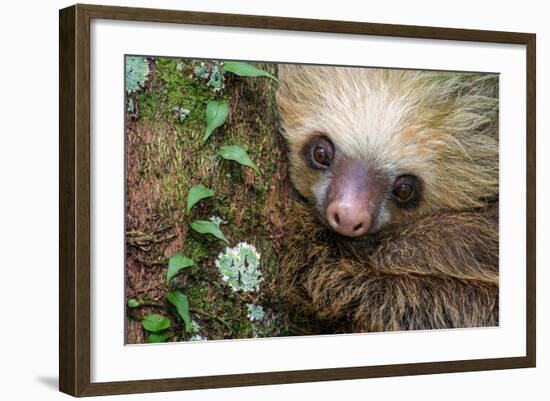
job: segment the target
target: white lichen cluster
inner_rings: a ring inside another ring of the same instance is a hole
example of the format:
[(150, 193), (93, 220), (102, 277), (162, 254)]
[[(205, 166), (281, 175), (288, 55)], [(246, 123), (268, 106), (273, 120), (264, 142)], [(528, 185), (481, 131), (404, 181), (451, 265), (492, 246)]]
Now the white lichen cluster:
[(251, 304), (247, 304), (248, 313), (247, 314), (248, 319), (252, 322), (260, 322), (264, 320), (266, 315), (264, 310), (262, 306), (260, 305)]
[(192, 319), (191, 322), (190, 332), (193, 334), (189, 339), (189, 341), (201, 341), (208, 340), (208, 338), (204, 336), (203, 336), (199, 333), (200, 329), (200, 325), (196, 321)]
[(218, 216), (212, 215), (214, 216), (210, 216), (209, 219), (212, 223), (219, 225), (227, 223), (227, 222)]
[(190, 326), (190, 332), (194, 334), (198, 333), (200, 330), (200, 325), (193, 319), (191, 319)]
[(182, 123), (186, 120), (187, 116), (191, 113), (191, 110), (180, 106), (176, 106), (174, 109), (174, 110), (178, 115), (180, 122)]
[(208, 86), (212, 88), (215, 92), (222, 90), (225, 86), (224, 80), (225, 82), (224, 72), (221, 67), (220, 62), (216, 61), (206, 63), (202, 62), (194, 68), (195, 75), (207, 83)]
[(254, 246), (245, 242), (242, 242), (233, 248), (227, 247), (224, 251), (220, 253), (215, 263), (216, 266), (222, 275), (222, 279), (229, 284), (233, 291), (257, 291), (263, 278), (260, 269), (260, 255)]
[(204, 341), (209, 339), (206, 337), (204, 337), (199, 334), (195, 334), (189, 338), (189, 341)]

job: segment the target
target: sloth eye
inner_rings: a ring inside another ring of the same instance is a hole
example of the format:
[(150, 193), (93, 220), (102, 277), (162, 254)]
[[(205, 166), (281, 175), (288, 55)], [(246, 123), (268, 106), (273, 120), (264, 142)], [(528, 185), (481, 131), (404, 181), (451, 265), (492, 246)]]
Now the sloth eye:
[(334, 147), (331, 141), (326, 137), (321, 135), (317, 135), (311, 139), (308, 143), (305, 148), (305, 156), (309, 161), (311, 167), (315, 169), (322, 170), (327, 169), (331, 164), (334, 157)]
[(402, 175), (396, 179), (393, 189), (392, 194), (396, 202), (399, 207), (408, 207), (413, 205), (419, 198), (419, 192), (420, 188), (418, 179), (414, 176), (410, 175)]
[(320, 145), (318, 145), (314, 147), (313, 152), (313, 158), (315, 162), (321, 165), (329, 167), (330, 163), (330, 158), (328, 150), (324, 147)]
[(400, 185), (394, 189), (394, 193), (396, 197), (397, 197), (399, 201), (405, 202), (411, 199), (414, 193), (414, 188), (410, 185), (406, 184), (402, 184)]

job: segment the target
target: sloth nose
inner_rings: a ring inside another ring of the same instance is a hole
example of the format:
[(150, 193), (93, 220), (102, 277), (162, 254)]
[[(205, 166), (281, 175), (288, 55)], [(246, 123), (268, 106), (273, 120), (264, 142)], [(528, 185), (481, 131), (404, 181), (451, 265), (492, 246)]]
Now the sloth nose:
[(367, 209), (365, 202), (358, 199), (347, 199), (345, 200), (336, 200), (330, 203), (326, 210), (326, 218), (333, 230), (347, 237), (358, 237), (367, 233), (372, 223), (372, 218), (371, 214)]

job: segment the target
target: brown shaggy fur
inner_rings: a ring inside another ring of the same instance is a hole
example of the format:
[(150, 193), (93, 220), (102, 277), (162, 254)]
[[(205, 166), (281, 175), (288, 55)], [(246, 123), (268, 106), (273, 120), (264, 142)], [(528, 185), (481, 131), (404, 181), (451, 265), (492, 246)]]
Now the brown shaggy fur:
[[(490, 74), (449, 73), (288, 65), (279, 67), (280, 87), (277, 98), (284, 136), (288, 142), (291, 177), (300, 197), (293, 205), (287, 225), (287, 247), (282, 260), (282, 276), (287, 297), (295, 312), (295, 330), (296, 334), (429, 329), (492, 326), (498, 325), (499, 257), (498, 222), (498, 76)], [(422, 200), (415, 208), (399, 209), (391, 200), (391, 187), (383, 190), (376, 229), (363, 239), (353, 240), (334, 233), (318, 216), (323, 216), (328, 188), (334, 178), (331, 171), (313, 171), (304, 160), (300, 150), (309, 138), (320, 133), (334, 142), (336, 157), (364, 162), (366, 168), (375, 168), (383, 172), (389, 184), (402, 174), (413, 174), (423, 182)]]
[(480, 212), (437, 213), (409, 225), (386, 230), (375, 239), (354, 241), (340, 237), (318, 222), (307, 205), (298, 201), (294, 205), (287, 227), (288, 243), (282, 262), (287, 299), (295, 306), (296, 332), (348, 332), (406, 330), (491, 326), (498, 325), (498, 208), (494, 207)]

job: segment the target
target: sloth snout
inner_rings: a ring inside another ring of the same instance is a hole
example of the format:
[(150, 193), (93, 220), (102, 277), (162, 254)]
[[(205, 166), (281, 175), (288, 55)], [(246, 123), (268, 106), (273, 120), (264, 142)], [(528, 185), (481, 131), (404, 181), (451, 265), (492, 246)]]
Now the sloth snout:
[(367, 209), (366, 205), (358, 199), (347, 199), (343, 200), (336, 200), (330, 203), (326, 209), (326, 219), (333, 230), (342, 235), (349, 237), (358, 237), (366, 234), (371, 226), (372, 218), (371, 214)]

